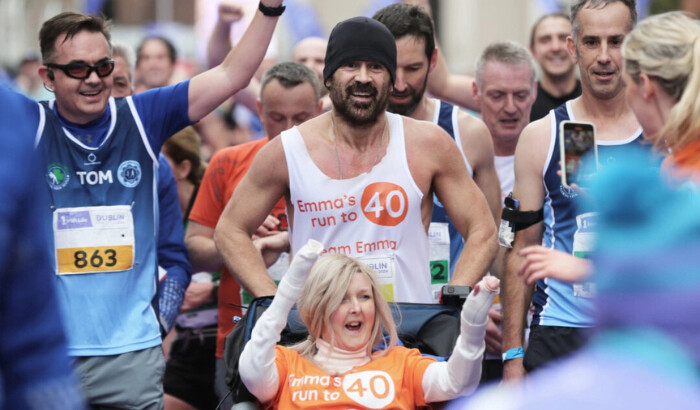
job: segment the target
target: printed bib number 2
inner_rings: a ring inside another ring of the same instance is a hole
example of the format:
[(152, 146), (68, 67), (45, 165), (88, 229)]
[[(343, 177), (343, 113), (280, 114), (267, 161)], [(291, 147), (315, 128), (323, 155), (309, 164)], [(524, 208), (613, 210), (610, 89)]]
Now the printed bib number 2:
[(433, 299), (433, 303), (439, 303), (442, 286), (449, 282), (450, 270), (449, 260), (450, 258), (450, 240), (448, 224), (443, 222), (431, 222), (429, 228), (430, 261), (431, 284)]
[(448, 276), (449, 272), (448, 267), (448, 260), (439, 260), (437, 261), (430, 261), (431, 279), (431, 284), (447, 284), (449, 280)]

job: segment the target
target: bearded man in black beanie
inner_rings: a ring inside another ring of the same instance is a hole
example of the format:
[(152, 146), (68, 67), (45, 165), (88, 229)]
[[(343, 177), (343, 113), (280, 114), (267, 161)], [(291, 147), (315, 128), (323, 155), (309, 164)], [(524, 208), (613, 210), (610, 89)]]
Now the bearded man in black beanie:
[[(447, 283), (446, 265), (429, 265), (428, 227), (435, 193), (455, 225), (466, 240), (465, 249), (455, 268), (450, 285), (474, 286), (488, 269), (497, 248), (496, 229), (485, 198), (470, 177), (457, 145), (442, 129), (433, 124), (385, 112), (389, 96), (393, 88), (396, 68), (396, 42), (384, 24), (365, 17), (356, 17), (337, 24), (329, 38), (324, 71), (324, 86), (329, 89), (333, 110), (284, 132), (259, 151), (247, 174), (238, 186), (219, 221), (215, 233), (216, 246), (240, 284), (255, 297), (275, 294), (276, 284), (268, 275), (263, 260), (250, 239), (280, 197), (286, 198), (290, 230), (289, 235), (292, 253), (311, 238), (321, 241), (328, 252), (342, 253), (361, 259), (376, 271), (387, 299), (398, 302), (432, 303), (438, 299), (430, 284)], [(269, 252), (284, 250), (264, 249)]]

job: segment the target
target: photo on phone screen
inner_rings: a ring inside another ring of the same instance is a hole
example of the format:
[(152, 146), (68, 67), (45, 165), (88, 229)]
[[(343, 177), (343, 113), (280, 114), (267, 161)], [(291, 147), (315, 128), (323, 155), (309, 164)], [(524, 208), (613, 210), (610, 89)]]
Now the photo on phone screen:
[(597, 149), (595, 139), (595, 128), (593, 124), (585, 122), (565, 121), (560, 122), (560, 131), (559, 133), (562, 165), (562, 185), (568, 188), (574, 183), (581, 187), (589, 187), (598, 169)]

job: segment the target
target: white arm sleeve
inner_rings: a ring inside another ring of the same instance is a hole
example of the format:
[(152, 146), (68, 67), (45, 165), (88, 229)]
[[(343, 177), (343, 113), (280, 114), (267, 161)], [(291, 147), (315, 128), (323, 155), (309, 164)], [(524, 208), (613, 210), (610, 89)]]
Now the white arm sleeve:
[(491, 290), (485, 286), (485, 279), (481, 279), (479, 293), (475, 296), (473, 291), (467, 298), (462, 309), (461, 318), (461, 332), (456, 342), (455, 347), (448, 361), (432, 363), (427, 367), (422, 380), (422, 386), (426, 403), (450, 400), (458, 396), (471, 393), (478, 385), (481, 374), (481, 362), (485, 347), (484, 338), (488, 312), (499, 289)]
[(275, 345), (280, 339), (280, 335), (286, 324), (286, 320), (289, 312), (295, 303), (301, 292), (308, 273), (323, 249), (322, 245), (317, 241), (309, 240), (309, 242), (296, 253), (287, 272), (278, 286), (277, 292), (270, 306), (259, 318), (251, 334), (251, 338), (244, 348), (239, 359), (239, 371), (242, 382), (248, 389), (260, 402), (265, 403), (273, 399), (277, 393), (278, 385), (278, 372), (275, 363)]

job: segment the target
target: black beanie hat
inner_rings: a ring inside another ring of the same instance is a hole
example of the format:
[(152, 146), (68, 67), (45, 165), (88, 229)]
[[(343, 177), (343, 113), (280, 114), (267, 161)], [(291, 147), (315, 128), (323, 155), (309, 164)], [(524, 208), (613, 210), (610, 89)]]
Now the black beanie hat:
[(380, 63), (387, 69), (394, 84), (397, 61), (397, 53), (395, 39), (387, 27), (376, 20), (365, 17), (355, 17), (336, 24), (329, 37), (325, 59), (325, 65), (323, 73), (324, 83), (340, 66), (353, 61), (371, 61)]

